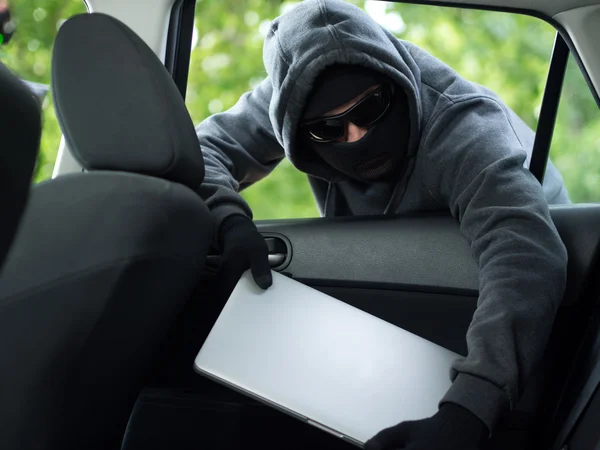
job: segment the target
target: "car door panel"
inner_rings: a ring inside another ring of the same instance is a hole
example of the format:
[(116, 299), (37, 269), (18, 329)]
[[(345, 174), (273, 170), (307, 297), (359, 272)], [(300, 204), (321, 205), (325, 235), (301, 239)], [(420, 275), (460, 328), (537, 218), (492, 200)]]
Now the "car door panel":
[[(259, 230), (271, 236), (279, 235), (289, 242), (291, 255), (282, 272), (319, 290), (465, 356), (467, 352), (465, 335), (477, 304), (478, 270), (467, 241), (460, 231), (457, 221), (447, 214), (425, 214), (408, 216), (278, 221), (258, 222)], [(568, 283), (552, 336), (544, 357), (528, 384), (517, 408), (518, 427), (525, 428), (539, 416), (541, 402), (551, 408), (545, 393), (553, 391), (565, 375), (571, 355), (569, 349), (577, 341), (577, 312), (585, 301), (597, 258), (600, 239), (600, 205), (563, 205), (551, 207), (551, 216), (569, 253)]]
[[(409, 329), (444, 346), (457, 348), (457, 342), (462, 341), (476, 305), (478, 290), (478, 269), (467, 240), (460, 231), (458, 222), (447, 214), (434, 214), (428, 213), (409, 216), (326, 219), (313, 219), (258, 222), (258, 228), (265, 235), (282, 237), (289, 245), (287, 262), (281, 271), (296, 279), (398, 325)], [(563, 306), (576, 305), (585, 286), (598, 251), (600, 239), (600, 205), (567, 205), (551, 207), (551, 215), (569, 252), (568, 283)]]
[(293, 278), (460, 354), (466, 354), (466, 332), (477, 303), (477, 268), (467, 241), (462, 235), (456, 221), (447, 214), (428, 214), (416, 216), (391, 218), (378, 217), (343, 219), (322, 219), (291, 221), (258, 222), (259, 230), (269, 237), (279, 236), (288, 241), (291, 248), (291, 258), (282, 271)]
[(563, 306), (574, 305), (581, 302), (589, 283), (593, 280), (592, 273), (595, 267), (600, 241), (600, 204), (574, 204), (570, 205), (551, 206), (551, 212), (552, 218), (568, 251), (569, 260), (567, 272), (567, 285), (563, 301)]
[(456, 221), (447, 214), (428, 214), (393, 218), (383, 217), (324, 219), (313, 219), (294, 221), (272, 221), (258, 222), (259, 230), (264, 233), (284, 235), (292, 245), (292, 257), (285, 271), (294, 277), (312, 283), (324, 282), (351, 287), (375, 287), (433, 292), (458, 292), (476, 295), (478, 288), (478, 271), (467, 241), (461, 233)]
[[(408, 216), (258, 221), (257, 226), (267, 240), (277, 270), (332, 296), (463, 355), (467, 353), (465, 336), (477, 304), (478, 271), (467, 241), (461, 233), (457, 222), (448, 214), (425, 213)], [(519, 445), (544, 431), (544, 417), (539, 411), (550, 411), (553, 406), (548, 389), (565, 374), (568, 364), (573, 312), (584, 299), (600, 240), (600, 205), (553, 207), (551, 213), (570, 255), (567, 292), (544, 359), (528, 384), (511, 422), (506, 426), (504, 435), (511, 448), (537, 448), (528, 444)], [(173, 337), (165, 347), (165, 357), (159, 365), (161, 374), (156, 377), (152, 385), (190, 391), (229, 402), (253, 402), (194, 373), (190, 365), (229, 295), (215, 280), (215, 268), (206, 268), (197, 287), (197, 301), (190, 302), (173, 328)], [(535, 425), (541, 427), (538, 432), (530, 432)], [(219, 258), (214, 254), (213, 263)], [(549, 401), (541, 406), (544, 399)]]

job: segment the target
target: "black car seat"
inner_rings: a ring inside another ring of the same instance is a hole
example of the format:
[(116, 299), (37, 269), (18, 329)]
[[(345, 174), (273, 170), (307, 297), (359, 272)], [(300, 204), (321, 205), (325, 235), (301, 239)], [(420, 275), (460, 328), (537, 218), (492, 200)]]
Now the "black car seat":
[(195, 130), (182, 98), (165, 68), (148, 46), (126, 26), (112, 17), (95, 13), (72, 17), (59, 30), (53, 53), (52, 88), (57, 116), (69, 147), (87, 172), (63, 175), (33, 187), (27, 208), (0, 279), (0, 448), (4, 450), (119, 449), (133, 404), (153, 363), (157, 348), (183, 305), (190, 298), (204, 263), (214, 230), (209, 211), (194, 189), (203, 182), (204, 164)]
[(27, 200), (39, 146), (41, 134), (41, 110), (38, 102), (27, 86), (11, 73), (9, 69), (0, 62), (0, 271), (15, 234)]

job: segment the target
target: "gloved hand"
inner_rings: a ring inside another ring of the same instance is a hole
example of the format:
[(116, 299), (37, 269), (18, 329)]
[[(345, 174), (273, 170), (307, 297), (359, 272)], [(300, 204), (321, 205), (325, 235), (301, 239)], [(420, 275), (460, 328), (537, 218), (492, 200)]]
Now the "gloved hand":
[(268, 261), (268, 248), (264, 238), (258, 231), (251, 219), (242, 215), (234, 215), (224, 220), (218, 231), (218, 242), (222, 252), (222, 259), (218, 277), (220, 282), (225, 284), (225, 288), (231, 291), (241, 276), (246, 270), (250, 269), (256, 284), (264, 290), (272, 285), (272, 277), (270, 265)]
[(409, 450), (477, 450), (487, 440), (488, 428), (481, 420), (466, 409), (458, 405), (450, 403), (445, 403), (436, 414), (429, 418), (415, 421), (407, 421), (381, 431), (368, 441), (365, 445), (364, 450), (394, 450), (398, 449)]

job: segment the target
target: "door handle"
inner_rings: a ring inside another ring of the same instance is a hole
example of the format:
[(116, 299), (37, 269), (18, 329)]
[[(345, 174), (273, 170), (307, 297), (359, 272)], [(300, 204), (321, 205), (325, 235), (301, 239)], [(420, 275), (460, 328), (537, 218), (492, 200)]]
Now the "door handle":
[(276, 237), (266, 236), (265, 240), (267, 244), (269, 254), (268, 256), (268, 260), (271, 267), (277, 267), (284, 263), (286, 259), (288, 251), (286, 243), (283, 240)]
[[(268, 258), (269, 265), (272, 267), (276, 267), (280, 265), (285, 261), (287, 254), (285, 253), (269, 253)], [(214, 267), (218, 266), (221, 261), (221, 255), (208, 255), (206, 261), (207, 265)]]
[(280, 265), (284, 262), (286, 258), (286, 254), (282, 253), (272, 253), (274, 254), (269, 254), (268, 257), (269, 265), (272, 267), (276, 267)]
[[(269, 236), (265, 236), (265, 241), (268, 248), (268, 261), (271, 268), (278, 268), (285, 263), (288, 259), (288, 246), (284, 240), (278, 237)], [(206, 264), (210, 267), (216, 268), (221, 264), (221, 255), (209, 254), (207, 257)]]

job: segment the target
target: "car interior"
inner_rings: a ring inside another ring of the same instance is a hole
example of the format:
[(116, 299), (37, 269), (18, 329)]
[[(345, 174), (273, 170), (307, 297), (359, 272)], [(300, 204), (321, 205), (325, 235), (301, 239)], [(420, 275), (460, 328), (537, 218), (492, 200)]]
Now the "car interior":
[[(194, 189), (202, 183), (205, 168), (193, 124), (185, 105), (193, 14), (203, 3), (185, 0), (148, 0), (141, 12), (130, 1), (87, 0), (88, 13), (70, 18), (58, 31), (52, 55), (52, 94), (65, 142), (53, 179), (32, 186), (30, 182), (39, 145), (41, 114), (37, 102), (13, 74), (0, 64), (0, 100), (0, 129), (9, 144), (0, 147), (0, 203), (2, 220), (0, 246), (0, 447), (7, 450), (138, 449), (237, 449), (252, 446), (264, 449), (351, 449), (352, 445), (196, 374), (192, 362), (230, 294), (215, 281), (220, 258), (213, 244), (213, 226), (209, 210)], [(271, 220), (256, 221), (269, 246), (272, 269), (460, 354), (467, 354), (465, 335), (478, 301), (478, 271), (469, 246), (450, 214), (436, 212), (391, 216)], [(600, 204), (552, 205), (549, 211), (569, 254), (567, 286), (544, 356), (525, 388), (517, 408), (504, 420), (489, 449), (600, 450)], [(600, 108), (600, 1), (487, 0), (419, 1), (414, 3), (488, 9), (536, 15), (552, 24), (557, 31), (548, 77), (530, 170), (542, 180), (568, 54), (574, 55)], [(178, 306), (166, 310), (164, 298)]]

